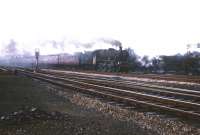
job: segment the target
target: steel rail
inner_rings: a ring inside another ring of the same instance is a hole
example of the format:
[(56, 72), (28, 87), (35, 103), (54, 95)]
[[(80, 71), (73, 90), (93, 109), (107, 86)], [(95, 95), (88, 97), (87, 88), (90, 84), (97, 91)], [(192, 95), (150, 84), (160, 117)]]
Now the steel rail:
[[(86, 78), (81, 77), (83, 78), (75, 77), (70, 77), (64, 76), (61, 78), (65, 78), (79, 80), (84, 82), (88, 82), (94, 84), (99, 84), (110, 87), (116, 88), (127, 89), (133, 91), (138, 91), (147, 93), (151, 93), (165, 96), (172, 97), (174, 96), (186, 99), (191, 99), (197, 101), (199, 101), (200, 99), (200, 92), (195, 92), (191, 94), (188, 94), (183, 92), (177, 91), (179, 92), (175, 92), (168, 90), (160, 88), (146, 87), (145, 85), (133, 84), (126, 84), (119, 82), (120, 83), (113, 81), (105, 81), (97, 79), (91, 79), (84, 77)], [(57, 77), (59, 77), (58, 75)]]
[(4, 68), (0, 67), (0, 71), (9, 71), (5, 68)]
[(57, 76), (55, 77), (60, 77), (65, 78), (79, 80), (81, 81), (90, 83), (95, 84), (101, 84), (101, 85), (110, 87), (123, 89), (126, 90), (144, 92), (148, 94), (152, 94), (162, 96), (168, 96), (168, 98), (178, 98), (182, 100), (185, 99), (183, 100), (195, 101), (199, 102), (200, 98), (200, 95), (191, 94), (187, 94), (178, 92), (174, 92), (168, 91), (162, 89), (152, 88), (145, 87), (141, 85), (142, 86), (132, 85), (127, 85), (120, 83), (122, 82), (117, 83), (114, 81), (105, 81), (98, 79), (92, 79), (85, 77), (79, 77), (69, 76), (71, 77), (67, 76), (69, 75), (65, 76), (61, 75), (63, 76)]
[(189, 82), (200, 83), (200, 78), (198, 77), (199, 78), (184, 77), (180, 77), (175, 75), (171, 76), (161, 75), (149, 74), (151, 75), (148, 74), (138, 75), (134, 74), (136, 75), (132, 75), (133, 77), (146, 78), (156, 79), (163, 80), (169, 80), (176, 81)]
[[(145, 78), (155, 79), (159, 80), (163, 80), (178, 81), (189, 82), (200, 83), (200, 76), (193, 76), (177, 75), (167, 75), (151, 74), (137, 74), (133, 73), (129, 74), (117, 73), (118, 74), (114, 73), (114, 75), (119, 75), (128, 77), (132, 77)], [(94, 73), (99, 74), (98, 72), (94, 72)], [(109, 73), (105, 73), (109, 75), (111, 74)], [(88, 72), (83, 72), (86, 73)]]
[(117, 92), (123, 94), (131, 95), (138, 98), (154, 101), (161, 103), (166, 103), (171, 104), (177, 106), (177, 105), (179, 106), (191, 108), (196, 109), (200, 109), (200, 104), (186, 101), (182, 101), (180, 100), (167, 98), (153, 95), (146, 94), (132, 91), (119, 89), (117, 88), (108, 87), (99, 85), (93, 84), (82, 82), (75, 80), (63, 78), (57, 77), (50, 75), (43, 74), (39, 73), (31, 73), (42, 77), (46, 77), (62, 81), (67, 81), (71, 83), (73, 83), (79, 85), (90, 87), (113, 92)]
[[(132, 99), (132, 97), (128, 96), (128, 97), (123, 95), (123, 96), (116, 95), (115, 93), (111, 93), (113, 94), (103, 91), (97, 91), (97, 89), (93, 89), (85, 87), (75, 85), (70, 83), (71, 84), (60, 82), (62, 81), (55, 81), (55, 79), (56, 78), (43, 75), (42, 77), (41, 73), (39, 76), (37, 73), (29, 73), (21, 71), (20, 72), (28, 76), (45, 81), (49, 82), (50, 83), (64, 87), (72, 88), (73, 90), (77, 90), (82, 92), (86, 92), (89, 94), (94, 94), (98, 96), (103, 96), (103, 97), (107, 96), (110, 99), (114, 99), (120, 102), (123, 102), (129, 104), (138, 104), (144, 106), (142, 105), (149, 107), (154, 110), (154, 109), (159, 110), (161, 109), (162, 110), (169, 112), (175, 113), (176, 115), (180, 115), (186, 117), (192, 118), (193, 119), (200, 118), (200, 114), (196, 112), (194, 112), (183, 110), (179, 108), (174, 108), (167, 105), (161, 104), (157, 104), (153, 102), (153, 103), (149, 101), (145, 101), (140, 99), (141, 100), (136, 99)], [(195, 104), (190, 104), (193, 105)]]
[[(64, 77), (71, 78), (69, 77), (81, 80), (91, 81), (91, 83), (95, 83), (95, 81), (96, 81), (102, 84), (107, 84), (115, 86), (121, 86), (131, 88), (149, 91), (156, 92), (164, 93), (169, 94), (167, 93), (181, 96), (189, 96), (193, 98), (200, 99), (200, 91), (190, 90), (181, 88), (167, 87), (160, 86), (156, 85), (153, 85), (142, 83), (128, 81), (120, 80), (109, 79), (97, 77), (86, 76), (74, 74), (67, 74), (67, 72), (64, 76), (64, 74), (60, 74)], [(43, 72), (45, 73), (52, 74), (51, 72)], [(53, 75), (57, 75), (59, 74), (53, 73)], [(43, 73), (42, 71), (41, 73)]]

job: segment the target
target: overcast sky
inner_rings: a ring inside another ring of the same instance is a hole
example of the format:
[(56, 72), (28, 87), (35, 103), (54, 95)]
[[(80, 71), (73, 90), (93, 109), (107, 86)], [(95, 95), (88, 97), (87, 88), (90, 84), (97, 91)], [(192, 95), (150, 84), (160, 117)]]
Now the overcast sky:
[[(163, 54), (174, 54), (179, 52), (182, 53), (186, 52), (186, 44), (195, 44), (200, 42), (200, 0), (0, 0), (0, 50), (10, 39), (14, 39), (17, 42), (19, 47), (23, 47), (27, 50), (36, 48), (39, 44), (43, 44), (47, 40), (67, 41), (76, 40), (83, 42), (89, 42), (103, 37), (116, 39), (121, 41), (124, 47), (131, 47), (140, 55), (149, 55), (151, 56)], [(73, 52), (80, 49), (74, 47), (67, 42), (64, 43), (68, 47), (64, 49), (64, 52)], [(49, 49), (43, 49), (41, 53), (54, 52)], [(101, 44), (95, 44), (95, 48), (102, 48), (105, 46)]]

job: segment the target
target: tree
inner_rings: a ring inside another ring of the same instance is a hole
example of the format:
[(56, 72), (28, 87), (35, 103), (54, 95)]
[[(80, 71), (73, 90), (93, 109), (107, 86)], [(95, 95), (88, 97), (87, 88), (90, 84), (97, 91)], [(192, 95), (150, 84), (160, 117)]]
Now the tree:
[(159, 58), (153, 57), (151, 61), (152, 66), (152, 70), (156, 72), (156, 71), (160, 70), (161, 63)]

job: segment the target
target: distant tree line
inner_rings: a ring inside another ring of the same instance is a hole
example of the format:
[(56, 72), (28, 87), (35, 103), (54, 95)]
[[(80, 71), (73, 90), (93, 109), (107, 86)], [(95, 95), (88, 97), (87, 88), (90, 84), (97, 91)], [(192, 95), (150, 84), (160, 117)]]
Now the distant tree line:
[(179, 54), (168, 56), (164, 55), (150, 59), (149, 60), (148, 56), (144, 56), (141, 58), (132, 52), (130, 56), (130, 63), (131, 69), (130, 71), (140, 72), (147, 73), (167, 73), (180, 74), (184, 74), (199, 75), (200, 73), (200, 53), (198, 52), (192, 52), (184, 54), (183, 55)]

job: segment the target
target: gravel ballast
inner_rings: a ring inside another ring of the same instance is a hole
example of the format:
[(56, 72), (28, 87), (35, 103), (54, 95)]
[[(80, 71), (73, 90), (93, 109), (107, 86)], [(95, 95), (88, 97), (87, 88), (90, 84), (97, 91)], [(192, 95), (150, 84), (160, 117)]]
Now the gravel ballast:
[(108, 104), (98, 100), (99, 99), (88, 98), (90, 97), (85, 97), (79, 94), (77, 94), (72, 98), (72, 102), (73, 102), (79, 105), (83, 106), (87, 108), (94, 108), (97, 110), (106, 114), (110, 114), (111, 115), (116, 119), (118, 119), (124, 121), (132, 121), (144, 129), (149, 129), (157, 133), (157, 134), (168, 135), (178, 135), (176, 134), (185, 135), (199, 135), (200, 133), (200, 128), (198, 128), (195, 126), (190, 125), (186, 123), (182, 122), (178, 120), (175, 120), (163, 117), (160, 117), (160, 115), (152, 115), (151, 113), (147, 113), (139, 112), (136, 110), (131, 110), (125, 109), (122, 107)]

